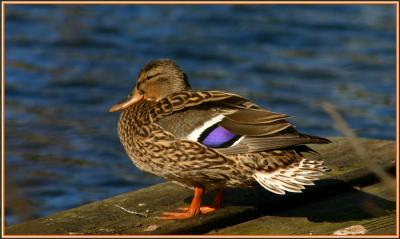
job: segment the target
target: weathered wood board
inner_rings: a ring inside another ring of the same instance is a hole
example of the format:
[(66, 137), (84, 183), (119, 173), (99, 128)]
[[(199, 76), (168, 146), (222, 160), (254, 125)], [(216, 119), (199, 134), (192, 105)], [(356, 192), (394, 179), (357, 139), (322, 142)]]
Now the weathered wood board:
[(322, 200), (275, 213), (275, 214), (262, 217), (219, 230), (213, 230), (208, 234), (297, 234), (324, 235), (331, 234), (340, 229), (352, 226), (359, 225), (363, 226), (366, 230), (366, 234), (377, 234), (381, 233), (392, 234), (396, 234), (395, 215), (396, 208), (395, 201), (396, 195), (389, 191), (385, 191), (383, 184), (379, 183), (367, 187), (351, 190), (348, 192), (336, 195)]
[[(326, 145), (314, 145), (314, 149), (320, 152), (327, 164), (332, 170), (313, 187), (309, 187), (301, 194), (292, 193), (282, 196), (273, 194), (259, 187), (248, 189), (228, 189), (221, 209), (214, 213), (180, 221), (166, 221), (155, 218), (164, 211), (174, 211), (178, 208), (186, 206), (190, 203), (192, 191), (170, 183), (164, 183), (136, 191), (123, 194), (101, 201), (95, 202), (49, 216), (7, 227), (5, 235), (60, 234), (66, 235), (99, 234), (115, 235), (120, 234), (129, 235), (136, 234), (234, 234), (303, 234), (314, 233), (329, 234), (333, 231), (343, 226), (358, 224), (364, 225), (369, 229), (368, 233), (383, 234), (393, 234), (395, 230), (394, 220), (395, 200), (392, 194), (382, 192), (377, 179), (367, 170), (363, 161), (356, 156), (347, 140), (341, 137), (331, 138), (334, 143)], [(374, 160), (385, 169), (394, 173), (396, 160), (396, 144), (392, 141), (360, 139), (369, 156), (369, 160)], [(371, 205), (372, 213), (367, 213), (366, 208), (361, 208), (364, 202), (362, 198), (367, 199), (367, 205)], [(133, 211), (147, 214), (147, 217), (126, 212), (117, 206)], [(205, 198), (204, 203), (211, 203), (212, 193)], [(344, 203), (334, 203), (339, 202), (352, 202), (352, 208)], [(297, 226), (305, 226), (300, 230)]]

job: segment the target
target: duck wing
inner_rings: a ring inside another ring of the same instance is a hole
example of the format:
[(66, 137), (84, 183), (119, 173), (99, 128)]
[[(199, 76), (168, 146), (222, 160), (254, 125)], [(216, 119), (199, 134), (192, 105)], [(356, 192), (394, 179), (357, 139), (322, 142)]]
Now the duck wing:
[(208, 147), (217, 149), (220, 153), (227, 154), (235, 154), (257, 152), (313, 143), (329, 143), (329, 140), (319, 137), (299, 133), (292, 124), (287, 121), (288, 115), (272, 112), (264, 109), (245, 98), (241, 96), (229, 93), (218, 91), (186, 91), (172, 94), (157, 102), (150, 115), (151, 120), (155, 122), (166, 130), (172, 133), (178, 138), (185, 139), (198, 142)]

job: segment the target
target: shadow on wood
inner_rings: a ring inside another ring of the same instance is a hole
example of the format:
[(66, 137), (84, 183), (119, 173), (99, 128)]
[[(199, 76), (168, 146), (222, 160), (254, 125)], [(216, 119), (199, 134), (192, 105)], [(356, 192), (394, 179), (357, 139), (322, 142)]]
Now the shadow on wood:
[[(259, 186), (249, 189), (227, 189), (222, 207), (228, 209), (232, 215), (228, 218), (222, 217), (216, 217), (216, 220), (204, 222), (201, 227), (191, 228), (190, 233), (197, 234), (207, 233), (208, 225), (217, 229), (241, 223), (252, 219), (274, 214), (285, 210), (287, 213), (279, 215), (287, 217), (306, 217), (309, 221), (318, 222), (342, 222), (364, 220), (392, 213), (396, 208), (395, 198), (391, 201), (375, 195), (355, 189), (354, 187), (366, 186), (377, 182), (377, 178), (365, 170), (361, 170), (360, 174), (360, 178), (350, 178), (353, 180), (347, 180), (347, 175), (343, 175), (344, 180), (332, 179), (327, 179), (318, 181), (315, 186), (308, 187), (301, 194), (293, 193), (288, 193), (285, 195), (277, 195), (270, 192)], [(334, 201), (323, 204), (317, 203), (324, 199), (333, 198), (343, 194), (350, 195), (351, 199), (346, 200), (346, 205), (336, 205)], [(312, 207), (312, 210), (298, 210), (293, 212), (288, 209), (300, 207), (305, 204), (318, 205)], [(214, 193), (210, 193), (205, 197), (204, 204), (206, 205), (211, 203)], [(234, 207), (247, 208), (247, 210), (238, 212), (233, 216)], [(192, 197), (186, 197), (185, 202), (190, 203)], [(179, 235), (182, 231), (174, 232)], [(394, 167), (390, 167), (391, 172)]]

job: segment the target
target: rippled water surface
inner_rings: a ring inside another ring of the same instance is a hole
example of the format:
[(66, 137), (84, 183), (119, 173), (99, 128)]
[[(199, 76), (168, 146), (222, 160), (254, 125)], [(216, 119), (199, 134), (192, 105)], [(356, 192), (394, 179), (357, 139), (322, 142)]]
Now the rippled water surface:
[(321, 102), (328, 101), (336, 106), (359, 136), (394, 140), (395, 133), (395, 7), (372, 5), (320, 6), (272, 6), (141, 6), (97, 5), (90, 6), (6, 5), (6, 115), (7, 223), (11, 224), (41, 216), (161, 182), (160, 178), (139, 171), (133, 166), (120, 145), (116, 130), (118, 114), (107, 113), (108, 108), (127, 94), (133, 85), (139, 69), (149, 60), (162, 57), (174, 58), (187, 73), (194, 89), (217, 89), (241, 94), (274, 111), (296, 116), (290, 119), (300, 131), (321, 136), (339, 135), (330, 119), (319, 106)]

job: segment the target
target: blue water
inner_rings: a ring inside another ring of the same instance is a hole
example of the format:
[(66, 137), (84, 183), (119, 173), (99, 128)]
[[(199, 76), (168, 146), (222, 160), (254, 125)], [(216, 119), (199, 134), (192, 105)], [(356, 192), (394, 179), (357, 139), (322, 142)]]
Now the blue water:
[(194, 89), (215, 89), (238, 93), (271, 110), (295, 116), (289, 120), (302, 132), (324, 136), (340, 135), (329, 116), (320, 108), (320, 103), (325, 101), (333, 103), (360, 137), (395, 140), (395, 5), (346, 5), (320, 6), (316, 5), (214, 6), (149, 6), (95, 5), (91, 6), (41, 5), (6, 5), (6, 135), (7, 225), (16, 223), (161, 182), (160, 178), (139, 171), (131, 163), (120, 144), (116, 130), (118, 114), (107, 113), (108, 108), (127, 94), (133, 86), (139, 69), (149, 60), (162, 57), (174, 58), (187, 73)]

